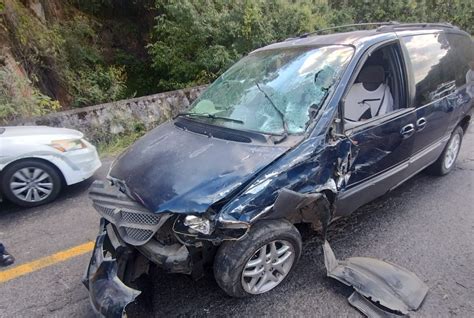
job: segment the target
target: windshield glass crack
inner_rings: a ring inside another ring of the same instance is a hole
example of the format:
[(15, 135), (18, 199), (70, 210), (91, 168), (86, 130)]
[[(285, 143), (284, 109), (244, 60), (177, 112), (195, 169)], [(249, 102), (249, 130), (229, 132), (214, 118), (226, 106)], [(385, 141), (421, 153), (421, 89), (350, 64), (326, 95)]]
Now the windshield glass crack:
[(252, 53), (235, 64), (213, 83), (209, 87), (192, 105), (190, 112), (185, 116), (212, 119), (212, 124), (240, 130), (254, 131), (266, 134), (283, 136), (282, 140), (288, 135), (300, 134), (304, 132), (317, 111), (321, 108), (327, 98), (329, 88), (334, 85), (353, 54), (353, 48), (340, 45), (330, 45), (321, 47), (298, 47), (273, 50), (265, 50)]

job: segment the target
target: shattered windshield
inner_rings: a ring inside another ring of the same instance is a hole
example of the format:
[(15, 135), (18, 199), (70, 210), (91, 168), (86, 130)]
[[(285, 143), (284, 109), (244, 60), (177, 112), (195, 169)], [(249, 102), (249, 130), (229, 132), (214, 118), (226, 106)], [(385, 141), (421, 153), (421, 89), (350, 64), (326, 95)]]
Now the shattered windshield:
[(261, 51), (253, 53), (239, 61), (214, 82), (193, 104), (189, 114), (193, 119), (231, 128), (255, 131), (270, 134), (296, 134), (304, 132), (312, 114), (320, 108), (330, 87), (334, 84), (338, 76), (352, 56), (353, 49), (346, 46), (333, 45), (321, 47), (300, 47)]

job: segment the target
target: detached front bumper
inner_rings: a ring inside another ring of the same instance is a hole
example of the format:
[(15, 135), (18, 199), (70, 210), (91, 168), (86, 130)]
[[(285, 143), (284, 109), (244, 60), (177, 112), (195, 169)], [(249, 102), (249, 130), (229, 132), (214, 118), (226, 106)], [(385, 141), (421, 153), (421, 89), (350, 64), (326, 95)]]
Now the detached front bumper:
[(108, 256), (104, 256), (107, 250), (106, 246), (112, 246), (112, 244), (106, 230), (106, 221), (101, 218), (99, 235), (98, 235), (90, 262), (83, 279), (83, 283), (89, 291), (90, 300), (94, 310), (106, 317), (123, 317), (127, 305), (135, 300), (135, 299), (141, 292), (125, 285), (120, 279), (118, 274), (121, 266), (125, 266), (127, 259), (127, 255), (125, 248), (114, 250), (115, 258)]

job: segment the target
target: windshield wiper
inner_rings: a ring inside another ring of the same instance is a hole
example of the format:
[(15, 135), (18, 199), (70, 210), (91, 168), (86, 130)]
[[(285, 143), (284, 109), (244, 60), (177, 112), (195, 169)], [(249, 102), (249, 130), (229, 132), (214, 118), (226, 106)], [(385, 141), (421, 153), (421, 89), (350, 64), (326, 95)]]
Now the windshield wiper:
[(277, 140), (274, 141), (275, 144), (279, 143), (286, 139), (288, 136), (288, 126), (286, 121), (284, 117), (285, 117), (283, 112), (276, 106), (272, 100), (268, 95), (260, 86), (258, 82), (255, 82), (256, 85), (259, 90), (263, 93), (266, 98), (277, 112), (278, 113), (283, 125), (284, 132), (281, 138)]
[[(308, 120), (305, 125), (307, 129), (311, 123), (311, 122), (318, 114), (320, 110), (320, 106), (324, 104), (329, 95), (330, 89), (332, 87), (332, 83), (324, 83), (324, 79), (320, 80), (319, 76), (323, 71), (324, 70), (319, 70), (314, 76), (314, 82), (315, 86), (320, 88), (320, 89), (323, 93), (323, 95), (321, 99), (318, 104), (313, 103), (309, 107), (309, 120)], [(319, 84), (318, 86), (318, 81), (323, 81)], [(327, 84), (328, 85), (321, 85), (323, 84)]]
[(239, 124), (243, 124), (245, 123), (241, 120), (231, 118), (227, 117), (216, 116), (212, 114), (208, 113), (201, 113), (187, 112), (183, 112), (185, 113), (180, 113), (175, 117), (183, 117), (187, 116), (192, 117), (200, 117), (213, 119), (222, 120), (230, 122), (234, 122)]

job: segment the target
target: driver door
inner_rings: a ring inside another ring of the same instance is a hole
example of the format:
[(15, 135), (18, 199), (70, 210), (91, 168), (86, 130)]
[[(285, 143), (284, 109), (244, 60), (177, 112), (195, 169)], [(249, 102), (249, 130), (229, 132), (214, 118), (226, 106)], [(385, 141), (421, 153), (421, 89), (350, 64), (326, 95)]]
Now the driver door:
[(346, 182), (340, 187), (336, 206), (337, 215), (348, 215), (359, 207), (382, 195), (402, 182), (408, 177), (407, 169), (414, 145), (416, 114), (413, 108), (407, 108), (406, 87), (406, 73), (400, 47), (398, 42), (389, 45), (394, 52), (393, 57), (397, 61), (391, 61), (399, 66), (390, 68), (396, 73), (391, 75), (393, 81), (397, 81), (392, 87), (392, 95), (398, 103), (393, 111), (354, 124), (345, 122), (344, 135), (348, 137), (352, 144), (348, 170), (345, 178)]

